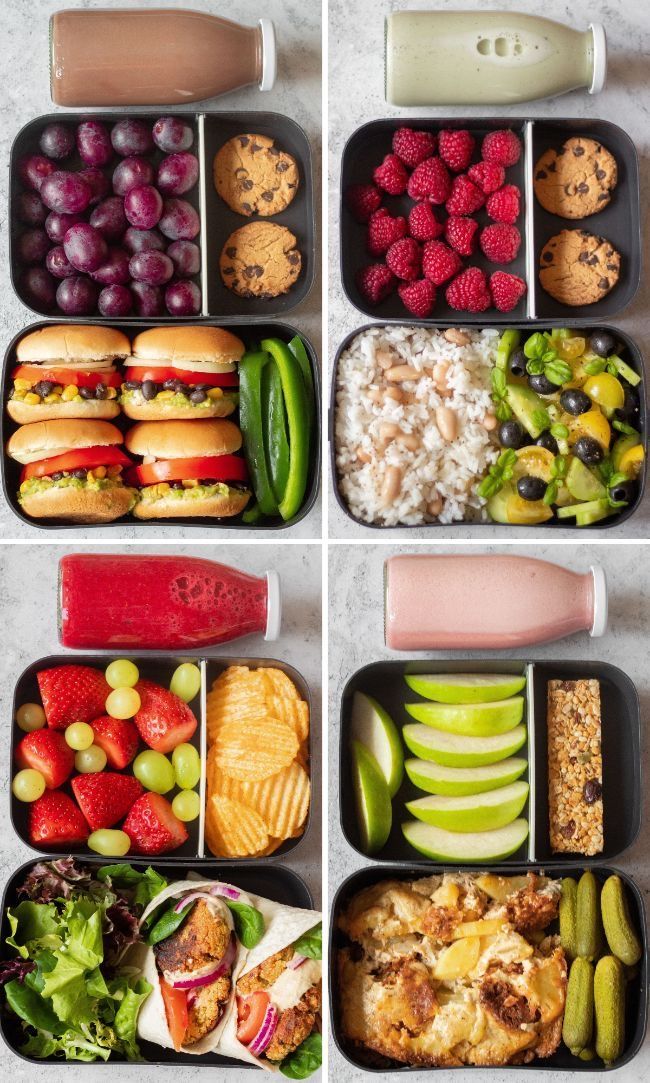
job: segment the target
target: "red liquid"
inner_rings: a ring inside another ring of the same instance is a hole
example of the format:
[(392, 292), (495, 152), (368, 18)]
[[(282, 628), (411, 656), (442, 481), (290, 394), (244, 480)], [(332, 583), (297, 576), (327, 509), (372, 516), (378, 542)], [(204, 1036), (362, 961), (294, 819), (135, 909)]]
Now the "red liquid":
[(217, 644), (253, 633), (264, 633), (267, 626), (267, 581), (221, 564), (199, 558), (163, 556), (73, 554), (61, 558), (59, 577), (59, 637), (64, 646), (74, 648), (102, 648), (179, 650)]

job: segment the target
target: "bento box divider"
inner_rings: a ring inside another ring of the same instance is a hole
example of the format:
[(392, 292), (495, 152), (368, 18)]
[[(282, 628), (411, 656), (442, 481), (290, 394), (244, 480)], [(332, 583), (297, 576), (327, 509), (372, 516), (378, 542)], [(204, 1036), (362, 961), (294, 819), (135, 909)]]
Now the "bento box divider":
[(533, 178), (534, 163), (533, 130), (534, 121), (528, 120), (524, 126), (524, 155), (525, 159), (524, 182), (524, 198), (525, 202), (524, 221), (525, 250), (526, 254), (526, 280), (528, 284), (527, 301), (527, 311), (528, 319), (536, 319), (536, 299), (537, 293), (535, 241), (534, 191)]
[(525, 668), (526, 678), (526, 712), (529, 786), (529, 798), (528, 802), (529, 816), (528, 855), (528, 862), (535, 862), (536, 858), (535, 840), (536, 834), (537, 780), (536, 760), (535, 719), (535, 699), (533, 691), (533, 684), (535, 667), (534, 663), (528, 663)]
[(207, 203), (207, 196), (208, 172), (206, 164), (205, 135), (205, 113), (196, 114), (198, 143), (199, 177), (200, 248), (201, 272), (201, 316), (209, 316), (208, 301), (208, 263), (207, 254), (208, 250)]
[(201, 769), (199, 787), (200, 802), (199, 829), (197, 852), (199, 858), (205, 858), (205, 812), (206, 790), (207, 724), (207, 660), (203, 658), (198, 662), (201, 674), (200, 709), (200, 755)]

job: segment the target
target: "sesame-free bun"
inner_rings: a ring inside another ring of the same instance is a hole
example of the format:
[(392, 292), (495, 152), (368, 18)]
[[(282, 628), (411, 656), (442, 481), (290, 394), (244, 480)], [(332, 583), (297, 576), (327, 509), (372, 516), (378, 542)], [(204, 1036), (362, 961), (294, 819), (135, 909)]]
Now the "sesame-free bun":
[(71, 363), (101, 361), (109, 362), (116, 358), (126, 358), (131, 352), (130, 340), (120, 330), (100, 325), (60, 325), (54, 324), (42, 328), (27, 335), (20, 340), (16, 349), (16, 357), (19, 364), (31, 364), (40, 362), (57, 363)]
[(156, 327), (138, 334), (132, 345), (132, 355), (136, 364), (152, 361), (164, 362), (172, 367), (179, 362), (203, 362), (225, 364), (238, 363), (245, 351), (244, 343), (237, 336), (222, 328), (209, 326), (187, 326), (187, 325)]
[(43, 403), (30, 405), (18, 399), (10, 399), (7, 403), (7, 412), (12, 419), (21, 426), (43, 421), (78, 418), (99, 419), (111, 420), (120, 414), (120, 408), (116, 400), (84, 400), (80, 402), (63, 402), (48, 404)]
[(160, 498), (152, 502), (138, 501), (133, 510), (133, 516), (141, 519), (201, 517), (230, 517), (240, 514), (245, 508), (250, 498), (251, 492), (229, 488), (227, 494), (220, 494), (196, 500), (180, 500), (172, 497)]
[(157, 459), (189, 458), (230, 454), (239, 450), (243, 444), (240, 429), (231, 421), (220, 419), (202, 419), (189, 421), (180, 420), (140, 422), (127, 431), (125, 441), (127, 450), (133, 454), (141, 456), (152, 456)]
[(134, 490), (124, 486), (118, 486), (97, 490), (86, 488), (76, 488), (72, 486), (60, 487), (55, 485), (45, 490), (21, 497), (21, 508), (29, 516), (36, 519), (47, 519), (64, 520), (75, 523), (98, 524), (111, 522), (125, 515), (129, 511), (133, 500)]
[(24, 465), (63, 454), (70, 451), (96, 446), (118, 445), (123, 443), (123, 436), (116, 426), (106, 421), (84, 420), (74, 419), (70, 420), (61, 418), (50, 421), (42, 421), (22, 426), (9, 439), (6, 450), (10, 457)]
[(224, 389), (224, 394), (221, 398), (211, 401), (209, 406), (202, 405), (200, 409), (191, 405), (183, 406), (177, 405), (171, 406), (157, 400), (145, 401), (134, 403), (128, 397), (122, 405), (122, 410), (125, 415), (133, 420), (142, 421), (190, 420), (194, 423), (198, 420), (201, 424), (201, 419), (220, 418), (226, 417), (234, 412), (236, 407), (232, 396), (228, 395), (228, 389)]

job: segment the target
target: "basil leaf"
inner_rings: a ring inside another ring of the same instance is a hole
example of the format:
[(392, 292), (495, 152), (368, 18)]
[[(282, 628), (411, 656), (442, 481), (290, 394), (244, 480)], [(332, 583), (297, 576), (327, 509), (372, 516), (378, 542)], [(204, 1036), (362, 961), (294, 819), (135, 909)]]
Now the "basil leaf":
[(553, 480), (548, 484), (543, 497), (543, 503), (548, 506), (551, 506), (556, 500), (558, 493), (558, 480)]
[(567, 382), (571, 379), (572, 373), (571, 367), (567, 362), (560, 359), (555, 359), (546, 365), (544, 373), (551, 382), (559, 386)]
[(166, 939), (177, 931), (189, 914), (194, 904), (193, 900), (179, 911), (175, 911), (173, 906), (163, 912), (151, 929), (147, 937), (147, 944), (154, 945)]
[(551, 426), (550, 431), (553, 436), (557, 439), (565, 439), (569, 436), (569, 431), (566, 425), (560, 423), (556, 423)]
[(495, 394), (500, 398), (505, 396), (507, 388), (506, 379), (504, 372), (501, 369), (494, 367), (491, 372), (491, 383)]
[(322, 1064), (322, 1035), (316, 1032), (308, 1036), (297, 1049), (280, 1064), (280, 1071), (286, 1077), (292, 1079), (305, 1079), (319, 1069)]
[(523, 348), (526, 357), (530, 359), (541, 357), (547, 348), (547, 340), (543, 334), (535, 333), (527, 339)]
[(260, 911), (249, 905), (223, 899), (233, 915), (237, 938), (245, 948), (250, 949), (256, 946), (264, 935), (265, 929), (264, 917)]
[(544, 430), (550, 427), (550, 417), (546, 409), (539, 409), (539, 408), (533, 411), (531, 419), (534, 425), (538, 428)]
[(293, 946), (296, 953), (311, 959), (322, 959), (322, 923), (320, 923), (304, 934), (295, 942)]
[(536, 375), (541, 374), (544, 370), (544, 362), (540, 359), (532, 359), (527, 362), (526, 368), (527, 372), (531, 375)]
[(502, 401), (497, 404), (495, 414), (498, 421), (503, 422), (509, 420), (512, 415), (511, 409), (507, 402)]
[(613, 474), (609, 479), (608, 485), (611, 487), (621, 484), (629, 480), (627, 475), (621, 472)]
[(607, 365), (607, 358), (597, 358), (585, 364), (584, 368), (588, 375), (599, 375), (604, 371)]

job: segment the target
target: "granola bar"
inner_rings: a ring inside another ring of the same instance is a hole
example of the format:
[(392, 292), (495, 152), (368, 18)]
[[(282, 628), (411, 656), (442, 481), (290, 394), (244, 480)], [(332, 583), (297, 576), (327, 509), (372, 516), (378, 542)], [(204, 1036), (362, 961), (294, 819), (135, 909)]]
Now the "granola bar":
[(603, 834), (602, 768), (600, 686), (598, 680), (581, 680), (571, 681), (553, 680), (548, 682), (547, 730), (548, 738), (548, 784), (550, 839), (552, 852), (568, 852), (591, 856), (603, 851)]

